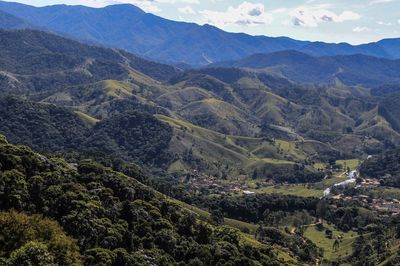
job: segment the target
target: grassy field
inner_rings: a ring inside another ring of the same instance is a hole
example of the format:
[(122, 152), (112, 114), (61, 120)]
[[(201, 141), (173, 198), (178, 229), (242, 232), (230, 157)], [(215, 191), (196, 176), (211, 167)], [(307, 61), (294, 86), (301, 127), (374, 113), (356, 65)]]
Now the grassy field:
[(369, 191), (373, 194), (374, 198), (381, 198), (396, 199), (400, 199), (400, 188), (381, 187), (377, 187), (377, 188), (372, 189)]
[[(257, 181), (248, 181), (247, 184), (251, 190), (257, 193), (274, 194), (290, 195), (294, 196), (307, 197), (319, 197), (323, 196), (323, 192), (325, 189), (330, 187), (337, 183), (339, 183), (346, 180), (347, 178), (345, 174), (340, 174), (338, 173), (335, 177), (311, 184), (300, 184), (280, 185), (263, 187), (258, 189), (256, 185)], [(400, 188), (399, 191), (400, 194)]]
[(348, 167), (352, 170), (353, 170), (357, 169), (361, 161), (358, 159), (352, 159), (348, 160), (340, 160), (336, 161), (337, 166), (338, 165), (341, 165), (343, 168), (344, 169)]
[[(347, 168), (348, 167), (352, 170), (353, 170), (357, 169), (359, 165), (362, 162), (358, 159), (351, 159), (347, 160), (337, 160), (336, 163), (337, 165), (341, 165), (343, 169)], [(316, 163), (312, 166), (316, 169), (325, 169), (327, 165), (326, 163)]]
[(262, 158), (264, 159), (260, 159), (263, 161), (270, 164), (293, 164), (295, 163), (290, 161), (277, 159), (267, 158)]
[(322, 191), (332, 186), (337, 183), (343, 182), (343, 181), (347, 180), (347, 177), (345, 173), (339, 173), (334, 176), (334, 177), (327, 179), (321, 181), (310, 185), (311, 188)]
[(91, 125), (95, 125), (95, 124), (100, 121), (99, 120), (90, 116), (85, 113), (79, 111), (75, 111), (75, 113), (79, 116), (85, 121)]
[(279, 186), (272, 186), (264, 187), (260, 189), (251, 189), (257, 193), (274, 194), (290, 195), (294, 196), (309, 197), (321, 197), (323, 194), (323, 190), (314, 189), (306, 187), (306, 185), (283, 185)]
[[(157, 115), (156, 117), (160, 120), (167, 123), (174, 128), (174, 137), (170, 144), (170, 151), (173, 153), (181, 154), (190, 149), (192, 150), (194, 156), (208, 163), (210, 175), (219, 172), (222, 164), (227, 166), (229, 176), (235, 177), (239, 174), (237, 169), (242, 169), (250, 176), (254, 169), (265, 169), (271, 171), (277, 167), (292, 170), (292, 166), (297, 159), (306, 157), (303, 152), (295, 148), (296, 144), (277, 139), (274, 144), (262, 138), (257, 138), (227, 135), (195, 125), (180, 119)], [(181, 163), (176, 163), (169, 168), (175, 173), (188, 171)]]
[(297, 148), (295, 143), (282, 140), (276, 140), (275, 142), (275, 146), (280, 149), (285, 153), (290, 155), (297, 159), (302, 160), (306, 159), (306, 155), (304, 152)]
[[(354, 242), (358, 235), (356, 232), (351, 231), (347, 233), (340, 231), (329, 225), (324, 224), (324, 230), (322, 231), (317, 230), (316, 226), (310, 226), (305, 230), (304, 236), (309, 239), (313, 242), (319, 247), (324, 249), (324, 258), (330, 261), (337, 259), (341, 257), (342, 258), (349, 256), (352, 252), (352, 246)], [(333, 245), (336, 238), (341, 235), (342, 239), (339, 246), (338, 250), (334, 250)], [(333, 239), (328, 239), (325, 235), (325, 230), (329, 228), (333, 233)]]
[(327, 165), (328, 164), (322, 163), (316, 163), (314, 164), (313, 165), (314, 169), (325, 169)]

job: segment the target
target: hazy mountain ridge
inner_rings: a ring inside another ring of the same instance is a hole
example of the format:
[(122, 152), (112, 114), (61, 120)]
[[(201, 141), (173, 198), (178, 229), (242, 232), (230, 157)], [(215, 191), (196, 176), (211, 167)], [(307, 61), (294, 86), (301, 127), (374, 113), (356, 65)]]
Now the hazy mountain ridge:
[(12, 15), (2, 11), (0, 11), (0, 22), (1, 28), (8, 29), (28, 28), (33, 28), (31, 25), (23, 20), (16, 17)]
[(117, 5), (100, 8), (92, 8), (81, 6), (74, 6), (58, 5), (39, 8), (15, 3), (0, 2), (0, 10), (22, 19), (35, 26), (78, 39), (124, 49), (133, 53), (159, 61), (175, 63), (182, 63), (196, 66), (228, 60), (237, 60), (258, 53), (268, 53), (285, 50), (298, 50), (312, 55), (319, 56), (362, 54), (385, 58), (400, 58), (399, 39), (390, 39), (364, 45), (354, 46), (347, 44), (331, 44), (319, 42), (313, 42), (299, 41), (285, 37), (274, 38), (263, 36), (254, 36), (238, 33), (229, 33), (209, 25), (200, 26), (192, 23), (178, 22), (169, 20), (147, 13), (132, 5)]
[(332, 84), (339, 80), (345, 84), (351, 86), (359, 85), (367, 87), (376, 87), (386, 83), (393, 84), (400, 82), (398, 74), (400, 71), (400, 60), (392, 60), (368, 56), (360, 54), (354, 55), (344, 55), (315, 57), (293, 50), (291, 51), (284, 51), (267, 54), (257, 54), (235, 61), (216, 63), (209, 66), (210, 68), (221, 67), (233, 67), (257, 69), (264, 70), (271, 73), (275, 73), (294, 81), (306, 83), (319, 83)]

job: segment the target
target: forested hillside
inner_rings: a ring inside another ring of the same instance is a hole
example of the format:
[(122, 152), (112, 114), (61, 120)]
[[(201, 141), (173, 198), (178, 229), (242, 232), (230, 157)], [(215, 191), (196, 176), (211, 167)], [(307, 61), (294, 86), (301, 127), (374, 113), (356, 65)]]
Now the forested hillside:
[(10, 141), (31, 146), (38, 150), (56, 153), (76, 151), (91, 153), (99, 153), (139, 162), (144, 163), (161, 165), (169, 160), (166, 153), (172, 134), (172, 129), (166, 124), (159, 121), (149, 114), (144, 112), (130, 111), (115, 115), (98, 123), (94, 126), (89, 118), (73, 112), (67, 109), (50, 104), (35, 103), (13, 97), (0, 98), (0, 132), (7, 135)]
[[(135, 176), (129, 177), (90, 161), (82, 161), (77, 164), (70, 164), (60, 158), (46, 157), (36, 153), (27, 147), (8, 144), (4, 137), (1, 137), (0, 150), (0, 209), (5, 212), (0, 214), (1, 234), (7, 237), (1, 239), (0, 255), (2, 261), (16, 266), (23, 261), (24, 265), (49, 265), (53, 263), (60, 265), (81, 265), (81, 261), (86, 265), (178, 265), (178, 263), (192, 265), (226, 265), (278, 265), (283, 262), (276, 257), (274, 248), (250, 239), (234, 228), (214, 226), (196, 214), (182, 207), (177, 202), (158, 193), (135, 180)], [(29, 216), (18, 214), (14, 211), (29, 213)], [(56, 220), (62, 226), (62, 230), (57, 223), (48, 219)], [(8, 239), (10, 234), (15, 237)], [(70, 237), (65, 236), (64, 230)], [(42, 214), (44, 218), (35, 214)]]

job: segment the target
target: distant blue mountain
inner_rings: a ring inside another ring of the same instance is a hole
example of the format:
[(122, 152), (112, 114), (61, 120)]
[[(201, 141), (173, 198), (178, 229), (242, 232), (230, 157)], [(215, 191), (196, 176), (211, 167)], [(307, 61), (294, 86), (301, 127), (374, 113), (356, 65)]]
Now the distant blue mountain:
[(338, 80), (347, 85), (360, 85), (368, 87), (375, 87), (384, 84), (396, 84), (400, 83), (400, 60), (393, 60), (375, 57), (359, 54), (315, 57), (298, 51), (290, 50), (286, 51), (281, 51), (268, 54), (255, 54), (240, 60), (223, 62), (208, 65), (208, 69), (223, 68), (245, 68), (262, 70), (275, 73), (294, 81), (305, 83), (334, 83)]
[[(380, 42), (357, 46), (346, 44), (332, 44), (317, 42), (309, 42), (299, 41), (284, 37), (275, 38), (263, 36), (253, 36), (237, 33), (229, 33), (209, 25), (200, 26), (196, 24), (172, 21), (147, 13), (132, 5), (115, 5), (102, 8), (93, 8), (82, 6), (57, 5), (44, 7), (36, 7), (20, 4), (0, 1), (0, 10), (25, 21), (31, 25), (89, 42), (101, 44), (112, 47), (120, 48), (139, 55), (165, 62), (197, 66), (204, 65), (215, 62), (240, 59), (258, 53), (268, 53), (285, 50), (297, 50), (315, 56), (323, 56), (361, 54), (392, 59), (400, 58), (400, 39), (384, 40)], [(2, 22), (0, 27), (4, 27)]]
[(6, 29), (17, 29), (28, 28), (32, 27), (31, 25), (23, 20), (12, 15), (8, 13), (1, 11), (0, 12), (0, 24), (1, 28)]

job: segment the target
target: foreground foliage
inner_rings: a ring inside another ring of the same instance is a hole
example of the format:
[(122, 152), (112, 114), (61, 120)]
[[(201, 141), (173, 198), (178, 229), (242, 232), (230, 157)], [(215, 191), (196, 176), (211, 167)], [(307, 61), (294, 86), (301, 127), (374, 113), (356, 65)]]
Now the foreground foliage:
[[(8, 144), (3, 137), (0, 147), (0, 208), (5, 211), (12, 209), (29, 213), (40, 213), (59, 222), (65, 232), (76, 238), (85, 265), (172, 265), (180, 263), (192, 265), (279, 265), (271, 247), (264, 245), (257, 247), (247, 245), (241, 238), (240, 232), (228, 227), (216, 227), (200, 220), (196, 215), (132, 178), (106, 168), (90, 161), (84, 161), (76, 166), (54, 158), (50, 159), (35, 153), (26, 147)], [(38, 215), (30, 220), (23, 215), (12, 213), (2, 224), (8, 224), (7, 219), (22, 220), (22, 224), (27, 223), (27, 229), (18, 229), (21, 238), (8, 240), (4, 248), (6, 256), (17, 261), (27, 255), (49, 264), (63, 259), (61, 251), (54, 253), (54, 248), (60, 249), (64, 246), (57, 243), (62, 240), (71, 247), (70, 255), (65, 257), (78, 263), (79, 256), (74, 248), (72, 240), (65, 239), (56, 224), (45, 220), (34, 226), (31, 221), (38, 221)], [(3, 233), (10, 237), (12, 228), (6, 227)], [(48, 236), (48, 231), (55, 233), (56, 240)], [(47, 231), (43, 231), (41, 224), (47, 225)], [(33, 235), (27, 234), (33, 230)]]
[(61, 227), (55, 222), (37, 215), (30, 216), (13, 211), (9, 212), (4, 212), (0, 213), (0, 261), (4, 261), (8, 265), (81, 265), (81, 258), (76, 241), (65, 235)]

